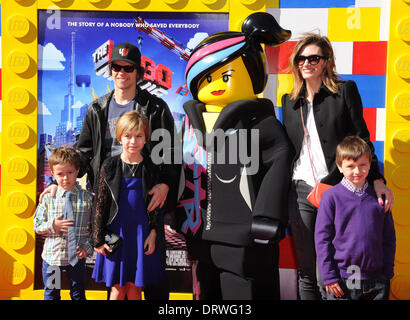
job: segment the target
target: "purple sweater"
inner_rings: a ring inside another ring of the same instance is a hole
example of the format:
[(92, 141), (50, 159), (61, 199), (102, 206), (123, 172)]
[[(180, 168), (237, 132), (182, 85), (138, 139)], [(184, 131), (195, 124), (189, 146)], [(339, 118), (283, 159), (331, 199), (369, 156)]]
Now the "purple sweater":
[[(391, 212), (384, 214), (384, 207), (379, 205), (374, 188), (370, 184), (362, 196), (358, 196), (339, 183), (323, 194), (317, 216), (315, 228), (315, 244), (319, 269), (325, 285), (336, 282), (341, 278), (349, 278), (353, 274), (347, 272), (349, 266), (357, 265), (360, 269), (360, 280), (369, 279), (383, 276), (389, 279), (393, 278), (393, 271), (396, 243), (394, 225)], [(356, 276), (358, 275), (353, 268)]]

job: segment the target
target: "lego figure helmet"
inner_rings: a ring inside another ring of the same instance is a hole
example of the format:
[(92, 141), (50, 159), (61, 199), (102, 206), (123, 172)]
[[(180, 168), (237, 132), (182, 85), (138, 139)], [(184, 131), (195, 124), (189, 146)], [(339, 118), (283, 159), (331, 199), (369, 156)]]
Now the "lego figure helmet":
[(273, 16), (267, 13), (261, 12), (253, 14), (246, 18), (242, 26), (242, 32), (225, 31), (216, 33), (203, 40), (192, 52), (186, 68), (185, 76), (187, 85), (194, 99), (198, 99), (198, 83), (204, 75), (213, 71), (235, 59), (241, 57), (252, 82), (254, 94), (262, 93), (267, 82), (266, 57), (262, 48), (261, 43), (272, 46), (276, 46), (288, 40), (291, 36), (291, 32), (280, 27)]

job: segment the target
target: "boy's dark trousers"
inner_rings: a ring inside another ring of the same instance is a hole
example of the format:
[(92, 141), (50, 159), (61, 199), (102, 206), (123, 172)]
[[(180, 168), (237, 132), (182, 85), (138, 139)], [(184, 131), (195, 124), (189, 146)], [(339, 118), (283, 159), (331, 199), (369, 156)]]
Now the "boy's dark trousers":
[(333, 294), (327, 294), (327, 299), (330, 300), (389, 300), (390, 284), (390, 280), (383, 277), (378, 278), (365, 280), (356, 280), (351, 282), (350, 284), (349, 279), (343, 279), (339, 280), (339, 284), (344, 294), (344, 296), (340, 298), (336, 298)]
[(67, 265), (69, 266), (53, 266), (49, 265), (46, 261), (43, 261), (42, 267), (42, 271), (44, 287), (44, 300), (60, 300), (61, 298), (60, 294), (62, 275), (64, 269), (70, 282), (70, 295), (72, 300), (86, 300), (85, 293), (85, 272), (86, 274), (85, 261), (87, 259), (79, 259), (75, 266)]

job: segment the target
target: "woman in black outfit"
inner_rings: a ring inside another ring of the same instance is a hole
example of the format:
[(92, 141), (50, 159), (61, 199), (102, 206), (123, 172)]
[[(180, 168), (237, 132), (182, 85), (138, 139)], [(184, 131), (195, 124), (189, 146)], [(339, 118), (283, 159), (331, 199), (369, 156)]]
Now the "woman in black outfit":
[[(317, 208), (305, 199), (315, 185), (315, 181), (335, 185), (343, 178), (337, 167), (335, 161), (335, 150), (338, 143), (345, 137), (349, 135), (358, 135), (367, 142), (371, 148), (373, 155), (368, 181), (373, 184), (379, 199), (380, 204), (384, 205), (386, 212), (391, 209), (394, 200), (392, 192), (386, 187), (384, 176), (379, 172), (378, 162), (363, 115), (362, 102), (355, 81), (342, 81), (338, 76), (335, 69), (335, 60), (331, 43), (327, 37), (314, 34), (307, 34), (296, 45), (291, 56), (289, 65), (294, 81), (294, 86), (290, 94), (286, 94), (282, 97), (283, 117), (283, 123), (295, 150), (292, 184), (289, 196), (289, 218), (297, 256), (299, 272), (299, 292), (301, 300), (315, 300), (325, 296), (316, 264), (316, 256), (314, 244), (314, 230)], [(305, 137), (301, 117), (301, 108), (307, 135)]]

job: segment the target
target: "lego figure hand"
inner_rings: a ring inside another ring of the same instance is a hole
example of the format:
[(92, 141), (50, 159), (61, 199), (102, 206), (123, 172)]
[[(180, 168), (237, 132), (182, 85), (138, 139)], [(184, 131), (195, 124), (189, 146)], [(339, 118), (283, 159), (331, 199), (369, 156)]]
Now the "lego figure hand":
[(252, 222), (251, 231), (252, 236), (256, 242), (267, 242), (270, 240), (280, 240), (284, 237), (285, 231), (281, 224), (279, 220), (276, 220), (263, 217), (254, 217)]

